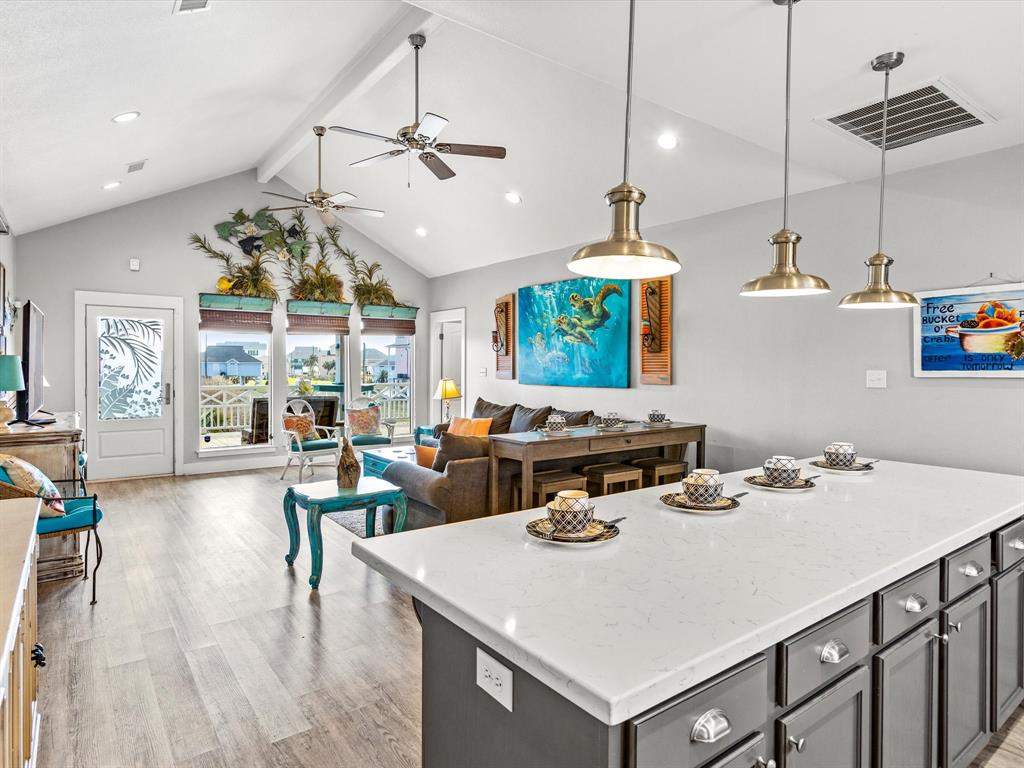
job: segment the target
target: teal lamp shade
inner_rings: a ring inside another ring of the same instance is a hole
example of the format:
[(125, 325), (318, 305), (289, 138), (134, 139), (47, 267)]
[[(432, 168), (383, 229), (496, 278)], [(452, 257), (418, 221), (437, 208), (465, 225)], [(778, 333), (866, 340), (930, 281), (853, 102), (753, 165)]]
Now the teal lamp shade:
[(0, 355), (0, 391), (22, 391), (26, 389), (23, 373), (21, 357), (18, 355)]

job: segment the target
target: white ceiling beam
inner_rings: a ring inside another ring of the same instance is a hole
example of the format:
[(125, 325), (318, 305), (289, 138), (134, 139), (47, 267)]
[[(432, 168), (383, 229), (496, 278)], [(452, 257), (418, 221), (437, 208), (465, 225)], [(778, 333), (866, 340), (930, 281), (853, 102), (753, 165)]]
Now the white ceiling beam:
[(257, 164), (257, 178), (260, 183), (266, 183), (285, 167), (313, 137), (311, 126), (325, 124), (329, 116), (341, 107), (363, 95), (413, 51), (407, 39), (410, 34), (417, 33), (428, 35), (444, 22), (443, 18), (416, 7), (408, 6), (393, 25), (368, 42), (355, 59), (338, 74), (321, 94), (289, 127)]

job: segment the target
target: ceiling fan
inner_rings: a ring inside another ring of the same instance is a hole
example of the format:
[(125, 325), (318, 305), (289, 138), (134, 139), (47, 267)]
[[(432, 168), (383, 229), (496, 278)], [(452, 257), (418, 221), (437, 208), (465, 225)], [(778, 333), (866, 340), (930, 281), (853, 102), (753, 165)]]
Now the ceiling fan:
[(384, 211), (347, 205), (346, 203), (357, 198), (354, 194), (343, 191), (332, 195), (323, 191), (321, 181), (321, 174), (322, 164), (321, 160), (322, 138), (326, 132), (324, 126), (314, 126), (313, 131), (317, 138), (317, 188), (303, 197), (299, 198), (272, 192), (263, 192), (265, 194), (294, 201), (298, 204), (288, 206), (266, 209), (270, 211), (315, 209), (325, 225), (330, 226), (338, 223), (334, 212), (350, 212), (379, 218), (384, 216)]
[(425, 44), (425, 36), (421, 34), (411, 34), (408, 39), (415, 51), (415, 108), (413, 124), (400, 128), (395, 138), (339, 126), (331, 126), (331, 130), (390, 143), (399, 147), (377, 155), (352, 163), (351, 167), (363, 167), (391, 158), (415, 152), (422, 163), (440, 180), (452, 178), (457, 174), (438, 156), (442, 154), (461, 155), (505, 159), (506, 148), (498, 146), (438, 142), (437, 137), (450, 121), (443, 117), (428, 111), (419, 119), (419, 51)]

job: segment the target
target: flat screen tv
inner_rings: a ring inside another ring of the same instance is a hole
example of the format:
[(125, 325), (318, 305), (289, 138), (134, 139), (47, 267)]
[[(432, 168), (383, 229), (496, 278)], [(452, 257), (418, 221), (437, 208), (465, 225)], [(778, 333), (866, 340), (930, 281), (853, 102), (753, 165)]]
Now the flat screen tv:
[(44, 400), (44, 314), (34, 302), (28, 300), (22, 307), (22, 333), (21, 356), (26, 390), (17, 393), (17, 414), (19, 422), (39, 425), (53, 422), (52, 414), (42, 411)]

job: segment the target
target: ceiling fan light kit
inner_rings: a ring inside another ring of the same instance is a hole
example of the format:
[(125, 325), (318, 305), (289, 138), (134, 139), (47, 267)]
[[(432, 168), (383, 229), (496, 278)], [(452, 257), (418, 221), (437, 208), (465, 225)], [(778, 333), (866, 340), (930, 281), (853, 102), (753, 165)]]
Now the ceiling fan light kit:
[(774, 261), (769, 273), (749, 281), (742, 286), (740, 296), (766, 298), (816, 295), (830, 292), (830, 286), (822, 277), (801, 273), (796, 262), (796, 247), (802, 236), (788, 228), (789, 171), (791, 81), (792, 9), (796, 0), (772, 0), (777, 5), (785, 5), (787, 10), (785, 117), (784, 184), (783, 217), (783, 227), (768, 240), (774, 246)]
[(624, 139), (623, 181), (606, 194), (605, 201), (613, 210), (613, 228), (607, 239), (582, 247), (576, 252), (567, 266), (570, 271), (586, 276), (610, 279), (648, 279), (675, 274), (682, 266), (673, 252), (665, 246), (644, 240), (639, 231), (639, 209), (646, 196), (642, 190), (628, 181), (635, 15), (635, 0), (630, 0), (625, 124)]
[(889, 271), (894, 260), (884, 253), (882, 247), (883, 234), (885, 179), (886, 168), (885, 164), (888, 132), (888, 111), (890, 75), (892, 70), (900, 66), (905, 58), (904, 53), (896, 51), (882, 54), (874, 58), (871, 63), (872, 69), (877, 72), (884, 72), (885, 80), (882, 115), (881, 162), (878, 231), (878, 243), (877, 252), (863, 263), (869, 268), (868, 283), (863, 290), (848, 294), (839, 302), (839, 307), (846, 309), (893, 309), (908, 308), (919, 304), (918, 299), (909, 293), (893, 289), (889, 282)]

